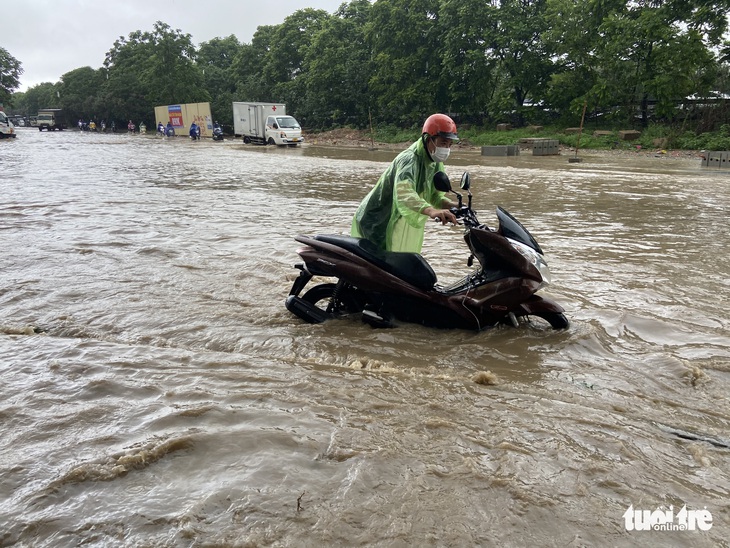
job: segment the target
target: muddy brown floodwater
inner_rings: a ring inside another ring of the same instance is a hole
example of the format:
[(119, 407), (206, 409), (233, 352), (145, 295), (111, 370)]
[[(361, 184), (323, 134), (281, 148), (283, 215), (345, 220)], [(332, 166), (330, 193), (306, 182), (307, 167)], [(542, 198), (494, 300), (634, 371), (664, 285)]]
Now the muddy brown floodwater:
[[(21, 130), (16, 140), (0, 142), (0, 426), (0, 546), (78, 546), (727, 546), (730, 535), (730, 323), (728, 312), (730, 172), (702, 170), (696, 158), (645, 158), (581, 153), (582, 162), (570, 163), (567, 156), (487, 158), (474, 151), (456, 152), (446, 166), (452, 180), (469, 170), (480, 220), (493, 223), (495, 205), (502, 205), (529, 227), (547, 254), (554, 282), (544, 293), (564, 305), (572, 327), (558, 333), (537, 325), (474, 332), (438, 330), (412, 325), (377, 331), (353, 319), (306, 325), (285, 310), (284, 301), (296, 272), (295, 234), (348, 232), (352, 211), (396, 152), (310, 145), (291, 149), (122, 135)], [(424, 254), (444, 284), (468, 273), (461, 229), (428, 224)]]

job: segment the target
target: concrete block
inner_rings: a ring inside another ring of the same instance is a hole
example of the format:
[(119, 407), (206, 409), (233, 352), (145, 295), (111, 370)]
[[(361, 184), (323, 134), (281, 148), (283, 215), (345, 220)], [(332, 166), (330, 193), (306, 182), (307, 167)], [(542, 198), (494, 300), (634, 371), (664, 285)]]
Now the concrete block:
[(702, 166), (718, 169), (730, 169), (730, 151), (707, 151), (702, 161)]
[(575, 128), (566, 128), (564, 131), (565, 134), (576, 134), (581, 132), (581, 128), (577, 127), (573, 127)]
[(560, 155), (559, 146), (559, 140), (545, 139), (543, 140), (536, 140), (533, 144), (533, 156), (555, 155)]
[(639, 138), (641, 136), (641, 132), (636, 130), (622, 130), (618, 132), (619, 139), (626, 141), (634, 140)]
[(534, 142), (537, 141), (542, 140), (542, 138), (537, 138), (532, 137), (528, 138), (521, 138), (518, 140), (518, 144), (528, 146), (529, 144), (530, 148)]
[(481, 155), (484, 156), (500, 157), (509, 156), (515, 156), (519, 155), (519, 147), (516, 145), (501, 145), (497, 146), (481, 146)]
[(512, 129), (510, 124), (504, 123), (500, 124), (498, 124), (496, 128), (498, 132), (499, 131), (508, 131)]

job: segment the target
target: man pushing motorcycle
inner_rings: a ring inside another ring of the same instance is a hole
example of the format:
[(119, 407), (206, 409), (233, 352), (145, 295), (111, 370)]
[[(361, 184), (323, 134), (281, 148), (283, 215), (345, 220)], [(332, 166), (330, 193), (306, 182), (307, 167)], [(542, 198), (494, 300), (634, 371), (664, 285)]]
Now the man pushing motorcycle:
[(444, 192), (438, 191), (434, 185), (434, 174), (444, 170), (443, 162), (448, 158), (452, 144), (458, 141), (457, 127), (453, 120), (445, 114), (433, 114), (425, 121), (420, 138), (396, 157), (358, 207), (352, 222), (351, 236), (368, 239), (384, 250), (420, 253), (422, 246), (426, 221), (430, 218), (438, 220), (445, 224), (449, 222), (456, 224), (456, 217), (449, 209), (458, 205), (446, 197)]

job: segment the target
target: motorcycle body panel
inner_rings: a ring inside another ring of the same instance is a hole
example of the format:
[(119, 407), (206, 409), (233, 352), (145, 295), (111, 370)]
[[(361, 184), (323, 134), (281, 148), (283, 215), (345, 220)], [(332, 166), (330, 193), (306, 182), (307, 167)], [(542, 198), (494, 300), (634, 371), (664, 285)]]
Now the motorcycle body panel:
[(519, 241), (532, 248), (539, 253), (544, 254), (536, 240), (521, 223), (502, 207), (497, 207), (496, 214), (499, 220), (500, 233), (506, 237), (514, 240)]
[(538, 270), (522, 255), (517, 251), (501, 233), (479, 228), (475, 228), (468, 231), (465, 237), (467, 244), (485, 271), (490, 272), (497, 276), (509, 273), (520, 275), (541, 282), (542, 278)]

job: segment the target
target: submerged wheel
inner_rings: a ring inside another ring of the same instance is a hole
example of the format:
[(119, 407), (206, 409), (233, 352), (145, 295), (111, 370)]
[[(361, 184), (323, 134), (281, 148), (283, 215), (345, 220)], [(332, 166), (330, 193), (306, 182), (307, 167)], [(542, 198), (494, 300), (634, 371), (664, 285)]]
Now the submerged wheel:
[(545, 313), (533, 314), (531, 315), (536, 316), (541, 318), (550, 324), (551, 328), (557, 330), (561, 329), (565, 329), (569, 327), (569, 322), (566, 316), (562, 313), (548, 312), (543, 312)]
[(273, 138), (271, 137), (269, 137), (268, 140), (268, 144), (270, 145), (274, 145), (276, 144)]
[[(569, 328), (569, 322), (567, 318), (563, 313), (551, 312), (544, 312), (527, 314), (518, 316), (514, 321), (508, 316), (497, 322), (500, 324), (509, 326), (518, 327), (517, 323), (521, 319), (530, 323), (544, 326), (543, 322), (549, 324), (552, 329), (557, 330)], [(531, 318), (539, 318), (543, 321), (534, 322)]]
[(313, 305), (333, 318), (345, 316), (350, 314), (359, 313), (362, 309), (358, 302), (357, 298), (350, 289), (342, 288), (339, 292), (338, 299), (333, 299), (337, 285), (333, 283), (327, 283), (312, 287), (301, 298)]

